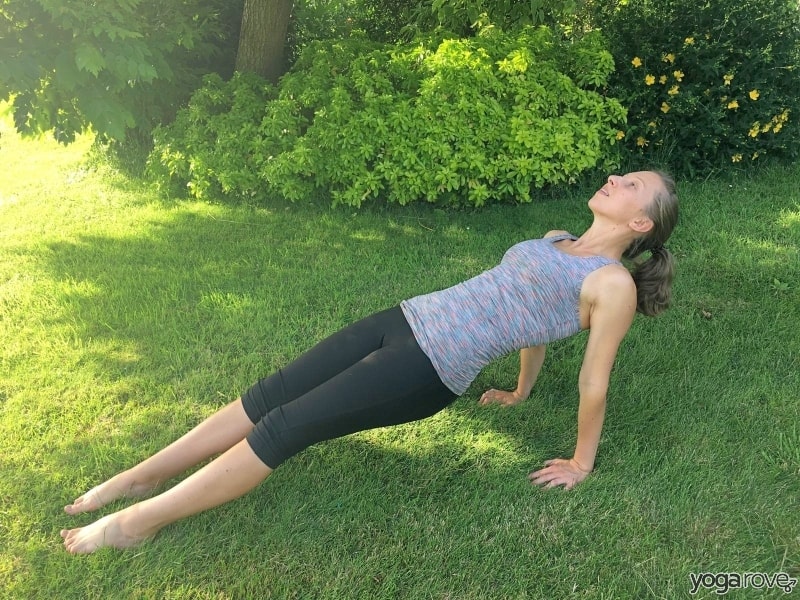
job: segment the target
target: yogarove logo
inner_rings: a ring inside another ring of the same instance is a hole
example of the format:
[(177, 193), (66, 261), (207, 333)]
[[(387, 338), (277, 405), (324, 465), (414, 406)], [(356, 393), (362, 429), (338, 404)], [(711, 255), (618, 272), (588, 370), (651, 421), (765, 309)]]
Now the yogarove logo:
[(792, 577), (787, 572), (780, 572), (771, 574), (763, 573), (690, 573), (691, 589), (689, 594), (696, 595), (700, 589), (710, 589), (721, 596), (731, 590), (748, 589), (764, 590), (781, 589), (786, 595), (792, 592), (797, 583), (797, 579)]

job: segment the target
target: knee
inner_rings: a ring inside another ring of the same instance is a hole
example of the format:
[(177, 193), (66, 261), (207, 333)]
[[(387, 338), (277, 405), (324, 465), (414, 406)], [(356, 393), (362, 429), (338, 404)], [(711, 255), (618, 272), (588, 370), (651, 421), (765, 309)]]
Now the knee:
[(277, 413), (281, 413), (280, 409), (275, 409), (260, 419), (246, 438), (248, 443), (255, 454), (265, 465), (274, 470), (290, 456), (285, 446), (282, 430), (276, 423)]
[(266, 378), (261, 379), (248, 389), (241, 397), (241, 403), (247, 415), (253, 423), (257, 423), (269, 413), (274, 408), (284, 403), (284, 397), (283, 387), (280, 383), (281, 374), (280, 370), (274, 374)]

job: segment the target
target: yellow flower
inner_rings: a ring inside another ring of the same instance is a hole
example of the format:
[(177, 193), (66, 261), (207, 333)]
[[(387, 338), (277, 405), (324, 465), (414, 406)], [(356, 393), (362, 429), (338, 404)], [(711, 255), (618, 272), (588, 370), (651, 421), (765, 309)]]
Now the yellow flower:
[(681, 70), (677, 70), (673, 72), (673, 75), (677, 81), (681, 82), (684, 76), (684, 74)]
[(661, 111), (666, 114), (667, 113), (668, 113), (671, 107), (670, 107), (668, 103), (664, 102), (663, 102), (661, 106)]
[(659, 79), (659, 83), (663, 85), (664, 84), (667, 82), (667, 77), (666, 75), (662, 75)]
[(670, 95), (673, 96), (678, 94), (679, 92), (679, 86), (675, 85), (668, 91), (669, 96)]
[(655, 78), (653, 75), (649, 74), (645, 77), (645, 84), (649, 86), (654, 84), (655, 82)]
[(768, 122), (766, 123), (765, 123), (761, 130), (762, 133), (766, 133), (770, 131), (772, 128), (772, 123)]
[(625, 136), (625, 132), (618, 130), (616, 134), (616, 139), (618, 140), (622, 140)]
[(757, 150), (752, 156), (751, 160), (756, 160), (760, 155), (760, 154)]
[(777, 134), (782, 128), (783, 124), (784, 123), (780, 122), (776, 124), (775, 125), (773, 129), (773, 133)]
[(749, 131), (749, 136), (755, 138), (759, 134), (761, 125), (757, 120), (753, 125)]
[(727, 74), (723, 76), (724, 82), (725, 85), (730, 85), (730, 84), (734, 77), (735, 76), (731, 74)]
[(694, 37), (686, 37), (684, 43), (686, 45), (693, 45), (695, 40), (694, 41)]
[(648, 123), (648, 127), (655, 129), (657, 125), (655, 121), (652, 121)]
[(641, 136), (639, 136), (636, 141), (637, 146), (642, 147), (644, 147), (648, 145), (648, 140)]
[(751, 100), (756, 101), (759, 97), (760, 95), (757, 89), (756, 89), (749, 91), (749, 96)]
[(738, 109), (739, 105), (737, 100), (734, 99), (728, 103), (727, 108), (733, 110)]
[(638, 57), (634, 57), (631, 62), (635, 68), (641, 67), (642, 63), (641, 59), (637, 56)]
[(665, 62), (669, 62), (670, 64), (674, 63), (675, 57), (676, 56), (672, 53), (668, 53), (663, 56), (662, 60)]
[(777, 124), (783, 124), (787, 122), (789, 117), (790, 110), (786, 109), (779, 115), (777, 115), (772, 118), (772, 121)]
[(740, 162), (742, 159), (742, 154), (737, 154), (739, 153), (732, 155), (732, 162), (737, 163), (735, 162)]

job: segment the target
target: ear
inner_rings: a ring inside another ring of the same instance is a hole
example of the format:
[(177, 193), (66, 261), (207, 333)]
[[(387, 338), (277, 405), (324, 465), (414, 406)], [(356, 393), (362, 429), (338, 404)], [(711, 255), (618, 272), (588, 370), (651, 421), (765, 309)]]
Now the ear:
[(645, 216), (641, 216), (629, 222), (629, 227), (634, 231), (641, 234), (644, 234), (650, 231), (654, 228), (654, 222), (650, 218)]

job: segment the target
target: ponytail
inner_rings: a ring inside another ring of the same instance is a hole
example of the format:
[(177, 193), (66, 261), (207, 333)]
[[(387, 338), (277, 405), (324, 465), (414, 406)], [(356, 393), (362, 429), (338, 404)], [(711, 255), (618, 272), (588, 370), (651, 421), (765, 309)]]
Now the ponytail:
[(637, 311), (648, 316), (657, 316), (669, 307), (671, 299), (671, 287), (675, 272), (675, 258), (664, 246), (678, 220), (678, 201), (673, 178), (664, 172), (656, 171), (662, 180), (664, 190), (656, 194), (653, 200), (646, 210), (646, 214), (652, 221), (654, 226), (645, 236), (636, 239), (626, 250), (623, 256), (631, 260), (635, 259), (644, 252), (650, 250), (650, 256), (647, 260), (637, 263), (632, 273), (637, 290)]
[(637, 291), (637, 311), (647, 316), (655, 316), (663, 312), (669, 307), (671, 299), (671, 288), (675, 270), (675, 261), (671, 252), (662, 246), (651, 251), (650, 258), (636, 266), (632, 273)]

